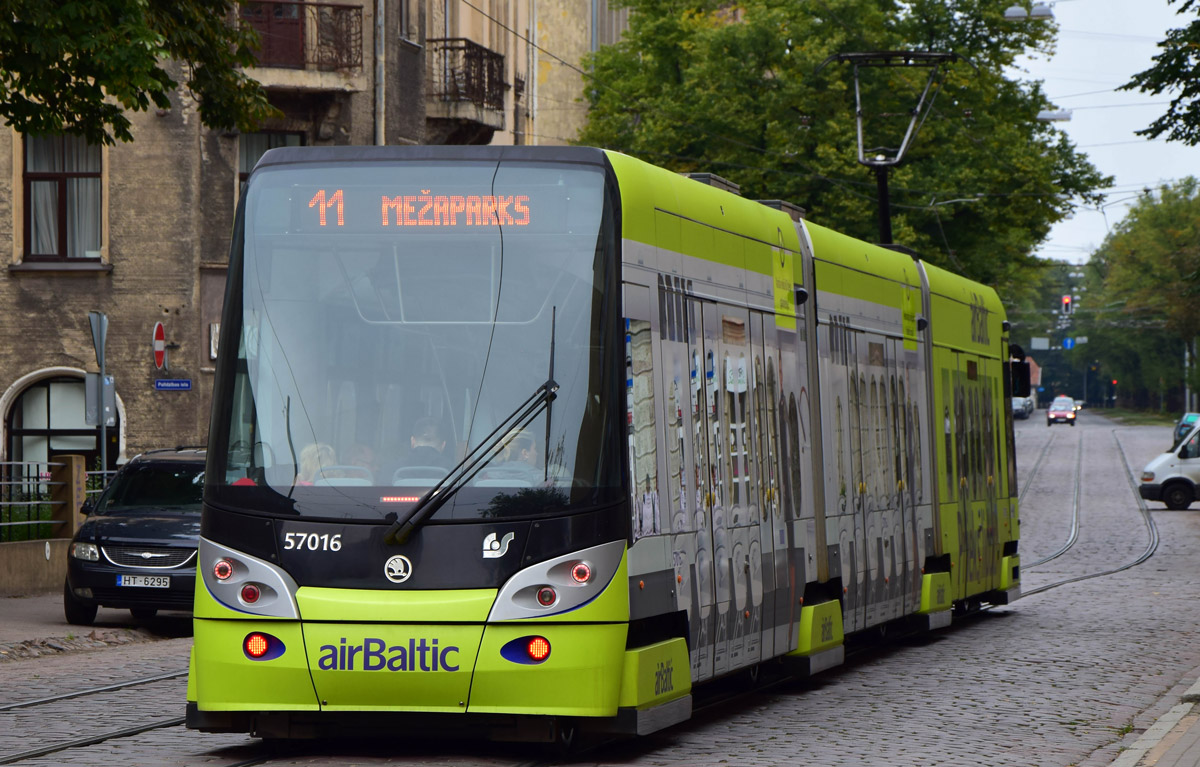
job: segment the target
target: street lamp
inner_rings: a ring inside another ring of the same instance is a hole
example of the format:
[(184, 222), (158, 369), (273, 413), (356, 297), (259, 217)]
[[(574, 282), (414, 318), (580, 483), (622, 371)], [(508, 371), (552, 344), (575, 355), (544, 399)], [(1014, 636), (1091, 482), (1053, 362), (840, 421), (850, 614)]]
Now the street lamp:
[(1054, 18), (1052, 10), (1047, 4), (1039, 2), (1033, 5), (1032, 9), (1027, 12), (1022, 6), (1016, 5), (1011, 6), (1004, 12), (1004, 19), (1010, 21), (1039, 20), (1051, 20)]
[(1071, 120), (1071, 110), (1063, 110), (1040, 110), (1036, 116), (1037, 120), (1045, 122), (1065, 122)]

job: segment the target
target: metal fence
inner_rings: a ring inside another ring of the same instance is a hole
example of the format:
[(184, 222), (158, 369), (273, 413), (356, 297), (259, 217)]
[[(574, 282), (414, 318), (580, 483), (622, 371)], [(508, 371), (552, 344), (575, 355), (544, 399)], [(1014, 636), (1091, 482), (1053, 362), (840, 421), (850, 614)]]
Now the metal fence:
[(357, 5), (269, 0), (245, 3), (241, 8), (241, 20), (255, 29), (259, 36), (261, 45), (258, 56), (260, 66), (325, 71), (338, 71), (361, 68), (363, 61), (362, 7)]
[(55, 529), (65, 524), (63, 519), (53, 519), (55, 508), (62, 503), (51, 499), (52, 488), (60, 483), (51, 481), (51, 468), (62, 465), (48, 462), (0, 462), (0, 542), (35, 540), (59, 536)]
[[(64, 468), (65, 464), (48, 461), (0, 462), (0, 543), (36, 540), (71, 536), (72, 530), (63, 528), (71, 517), (61, 512), (64, 501), (54, 498), (57, 489), (67, 485), (56, 470)], [(94, 501), (114, 472), (96, 471), (86, 472), (86, 494), (88, 499)]]
[(504, 79), (504, 56), (465, 38), (440, 38), (427, 40), (432, 84), (431, 94), (435, 99), (453, 102), (470, 102), (482, 107), (502, 111), (504, 107), (504, 96), (507, 85)]

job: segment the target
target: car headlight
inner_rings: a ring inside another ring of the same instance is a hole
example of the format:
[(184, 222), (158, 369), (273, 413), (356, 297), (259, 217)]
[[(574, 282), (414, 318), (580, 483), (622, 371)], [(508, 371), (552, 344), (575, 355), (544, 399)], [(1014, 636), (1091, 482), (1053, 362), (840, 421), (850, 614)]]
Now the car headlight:
[(98, 547), (92, 543), (76, 542), (72, 543), (70, 552), (72, 557), (77, 559), (94, 562), (99, 560), (99, 556)]
[(1141, 476), (1141, 480), (1144, 482), (1152, 482), (1155, 478), (1155, 473), (1151, 471), (1144, 471)]
[(1075, 417), (1075, 413), (1074, 412), (1070, 412), (1066, 414), (1068, 418), (1073, 418)]

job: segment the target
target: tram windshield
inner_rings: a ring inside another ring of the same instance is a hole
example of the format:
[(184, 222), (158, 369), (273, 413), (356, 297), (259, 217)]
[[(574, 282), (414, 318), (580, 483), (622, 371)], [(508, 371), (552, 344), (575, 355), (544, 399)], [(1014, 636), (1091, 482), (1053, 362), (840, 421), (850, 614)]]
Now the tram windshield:
[[(280, 515), (369, 520), (404, 518), (434, 489), (448, 497), (430, 521), (528, 517), (583, 511), (621, 498), (619, 427), (623, 367), (618, 341), (614, 214), (600, 167), (542, 163), (421, 161), (266, 166), (251, 178), (235, 239), (221, 344), (237, 346), (219, 359), (210, 449), (209, 501), (225, 508)], [(552, 378), (557, 387), (547, 401), (525, 406)], [(460, 467), (474, 456), (470, 472)]]

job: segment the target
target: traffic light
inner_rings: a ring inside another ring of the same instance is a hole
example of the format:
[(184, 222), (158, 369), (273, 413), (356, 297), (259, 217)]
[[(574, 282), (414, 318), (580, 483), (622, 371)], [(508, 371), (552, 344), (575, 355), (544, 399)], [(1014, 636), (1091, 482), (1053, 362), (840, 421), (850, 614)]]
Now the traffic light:
[(1117, 386), (1118, 382), (1118, 380), (1116, 379), (1112, 379), (1112, 384), (1114, 387)]
[(1062, 296), (1062, 315), (1068, 315), (1072, 313), (1072, 296), (1068, 294)]

